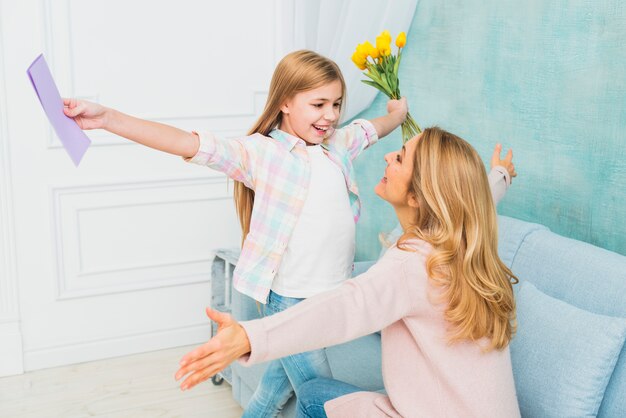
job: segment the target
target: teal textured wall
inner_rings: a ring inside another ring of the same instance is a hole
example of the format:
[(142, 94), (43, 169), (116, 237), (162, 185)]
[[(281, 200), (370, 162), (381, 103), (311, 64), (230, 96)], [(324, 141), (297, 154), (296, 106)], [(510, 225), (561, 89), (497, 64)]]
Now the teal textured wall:
[[(400, 72), (402, 94), (408, 98), (411, 113), (422, 127), (437, 125), (463, 137), (474, 145), (487, 164), (495, 142), (514, 149), (514, 160), (519, 175), (498, 209), (499, 213), (546, 225), (554, 232), (626, 255), (626, 9), (626, 3), (620, 0), (593, 0), (460, 1), (420, 0), (408, 36)], [(383, 154), (401, 146), (399, 129), (363, 155), (357, 162), (357, 173), (364, 202), (363, 216), (357, 231), (357, 259), (371, 259), (378, 255), (377, 232), (391, 229), (396, 221), (390, 206), (375, 196), (372, 190), (384, 171)], [(372, 118), (385, 112), (386, 98), (379, 95), (371, 107), (358, 117)]]

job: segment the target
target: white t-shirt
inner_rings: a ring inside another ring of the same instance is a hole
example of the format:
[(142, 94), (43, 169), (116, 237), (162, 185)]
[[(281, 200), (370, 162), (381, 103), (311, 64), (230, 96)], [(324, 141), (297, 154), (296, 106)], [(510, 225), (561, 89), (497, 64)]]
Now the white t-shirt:
[(351, 276), (355, 250), (355, 221), (351, 210), (347, 186), (341, 169), (327, 157), (320, 145), (306, 147), (309, 157), (311, 172), (308, 193), (301, 212), (271, 287), (274, 292), (286, 297), (305, 298), (338, 287), (343, 281)]

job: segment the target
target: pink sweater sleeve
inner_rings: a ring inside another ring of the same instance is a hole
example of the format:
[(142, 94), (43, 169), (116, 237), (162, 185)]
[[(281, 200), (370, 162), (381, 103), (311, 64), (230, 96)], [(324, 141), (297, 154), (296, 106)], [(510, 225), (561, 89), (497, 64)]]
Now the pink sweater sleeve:
[(488, 179), (493, 199), (496, 206), (504, 196), (511, 183), (511, 179), (509, 174), (507, 170), (502, 166), (496, 166), (491, 169), (488, 175)]
[(416, 291), (416, 283), (419, 279), (413, 271), (408, 278), (404, 266), (404, 259), (417, 254), (396, 249), (388, 251), (382, 259), (365, 273), (353, 279), (347, 281), (339, 288), (310, 298), (287, 310), (262, 319), (241, 323), (249, 336), (252, 352), (239, 360), (245, 365), (267, 361), (293, 354), (338, 344), (378, 331), (410, 314), (418, 302), (420, 292)]

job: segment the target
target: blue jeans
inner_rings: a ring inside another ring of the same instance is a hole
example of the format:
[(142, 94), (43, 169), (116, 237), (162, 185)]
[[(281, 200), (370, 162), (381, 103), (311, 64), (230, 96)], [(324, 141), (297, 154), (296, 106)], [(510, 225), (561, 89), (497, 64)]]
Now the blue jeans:
[[(321, 349), (285, 357), (271, 362), (265, 372), (258, 386), (245, 410), (242, 418), (250, 418), (273, 417), (277, 416), (294, 392), (294, 387), (297, 392), (299, 386), (308, 381), (317, 377), (332, 377), (325, 350)], [(268, 316), (286, 309), (303, 300), (299, 298), (291, 298), (282, 296), (270, 291), (267, 303), (263, 309), (263, 315)]]
[(350, 393), (364, 391), (360, 388), (337, 380), (324, 378), (317, 378), (307, 382), (299, 387), (297, 391), (297, 398), (298, 400), (296, 418), (323, 418), (327, 417), (324, 408), (324, 404), (328, 401)]

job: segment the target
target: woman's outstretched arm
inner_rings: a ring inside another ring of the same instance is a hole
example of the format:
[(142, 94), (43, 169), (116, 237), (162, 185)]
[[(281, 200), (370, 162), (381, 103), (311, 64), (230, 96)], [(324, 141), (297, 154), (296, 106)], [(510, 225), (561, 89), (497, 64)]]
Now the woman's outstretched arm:
[(182, 390), (191, 388), (219, 372), (238, 358), (245, 364), (254, 364), (302, 352), (343, 343), (382, 329), (415, 311), (416, 306), (426, 302), (419, 289), (426, 283), (424, 269), (411, 268), (411, 274), (407, 274), (403, 261), (407, 257), (420, 257), (416, 253), (397, 250), (393, 255), (389, 253), (368, 271), (356, 278), (347, 281), (339, 288), (310, 298), (286, 310), (262, 319), (238, 323), (228, 315), (208, 310), (209, 317), (217, 322), (219, 327), (217, 335), (207, 342), (184, 356), (175, 377), (177, 381), (186, 376), (181, 385)]

